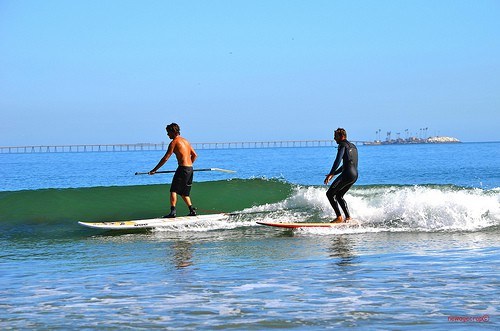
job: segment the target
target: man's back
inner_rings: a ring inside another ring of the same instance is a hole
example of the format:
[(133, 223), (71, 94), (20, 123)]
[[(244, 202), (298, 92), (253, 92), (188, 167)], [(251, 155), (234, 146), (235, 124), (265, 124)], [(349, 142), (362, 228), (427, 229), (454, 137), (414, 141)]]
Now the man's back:
[(344, 141), (348, 144), (346, 146), (347, 162), (348, 160), (347, 164), (344, 161), (344, 165), (348, 167), (349, 163), (357, 169), (358, 165), (358, 153), (356, 145), (346, 140)]
[(171, 143), (173, 150), (173, 152), (176, 156), (179, 166), (192, 166), (195, 158), (197, 156), (189, 141), (188, 141), (179, 135), (173, 139)]

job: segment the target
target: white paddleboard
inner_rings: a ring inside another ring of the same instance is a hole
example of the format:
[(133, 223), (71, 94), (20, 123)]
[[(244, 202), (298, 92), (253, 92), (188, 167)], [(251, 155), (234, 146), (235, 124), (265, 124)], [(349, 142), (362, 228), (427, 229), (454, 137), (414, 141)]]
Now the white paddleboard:
[(170, 225), (181, 222), (192, 222), (215, 221), (221, 220), (227, 217), (228, 215), (224, 213), (214, 214), (191, 216), (185, 216), (173, 218), (160, 218), (137, 220), (112, 221), (106, 222), (91, 222), (79, 221), (78, 224), (87, 227), (96, 229), (115, 230), (147, 229), (169, 226)]
[(360, 221), (351, 220), (341, 223), (329, 223), (325, 222), (319, 223), (310, 223), (302, 222), (290, 223), (282, 222), (284, 223), (262, 222), (257, 222), (258, 224), (267, 226), (283, 228), (291, 229), (306, 228), (343, 228), (357, 226), (361, 225)]

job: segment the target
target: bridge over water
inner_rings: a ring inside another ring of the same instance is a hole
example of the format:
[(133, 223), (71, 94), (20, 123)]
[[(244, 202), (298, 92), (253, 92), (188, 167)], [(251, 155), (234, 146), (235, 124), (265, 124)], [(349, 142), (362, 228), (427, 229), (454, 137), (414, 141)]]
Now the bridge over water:
[[(19, 153), (51, 153), (106, 152), (150, 151), (166, 150), (168, 143), (163, 142), (161, 143), (146, 143), (124, 144), (89, 144), (67, 145), (48, 145), (26, 146), (14, 146), (0, 147), (0, 154)], [(266, 141), (244, 142), (217, 142), (191, 143), (195, 149), (235, 149), (270, 148), (292, 148), (321, 147), (336, 146), (335, 140), (283, 140), (281, 141)], [(363, 141), (351, 141), (359, 145), (366, 144)]]

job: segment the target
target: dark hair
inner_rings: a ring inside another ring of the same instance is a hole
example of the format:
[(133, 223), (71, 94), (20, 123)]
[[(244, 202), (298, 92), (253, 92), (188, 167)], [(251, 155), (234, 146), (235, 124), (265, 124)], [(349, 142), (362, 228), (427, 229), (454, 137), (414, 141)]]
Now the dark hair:
[(343, 128), (339, 128), (334, 132), (335, 136), (345, 136), (343, 137), (347, 138), (347, 134), (345, 129)]
[(180, 134), (180, 129), (179, 125), (175, 123), (170, 123), (172, 124), (167, 125), (166, 129), (168, 133), (169, 132), (179, 134)]

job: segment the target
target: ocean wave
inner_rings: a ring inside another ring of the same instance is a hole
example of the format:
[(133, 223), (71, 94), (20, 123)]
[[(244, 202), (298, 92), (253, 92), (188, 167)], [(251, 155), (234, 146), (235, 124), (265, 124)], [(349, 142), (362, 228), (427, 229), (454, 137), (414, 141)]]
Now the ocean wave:
[[(323, 233), (344, 232), (419, 231), (478, 231), (498, 227), (500, 223), (500, 189), (485, 190), (477, 188), (467, 188), (450, 185), (372, 185), (368, 186), (355, 186), (345, 195), (353, 218), (361, 222), (361, 226), (342, 230), (336, 229), (322, 229)], [(169, 185), (145, 185), (68, 189), (53, 189), (0, 192), (0, 228), (17, 228), (18, 232), (29, 231), (36, 234), (43, 228), (43, 234), (60, 231), (79, 231), (77, 220), (100, 221), (142, 219), (159, 217), (168, 211)], [(164, 230), (171, 231), (205, 231), (231, 229), (242, 227), (257, 226), (257, 221), (278, 222), (329, 222), (335, 215), (325, 195), (327, 187), (296, 185), (277, 179), (254, 179), (245, 180), (237, 179), (198, 183), (193, 187), (192, 198), (200, 214), (217, 213), (235, 213), (224, 222), (214, 222), (210, 224), (179, 224)], [(178, 206), (179, 213), (188, 212), (181, 200)]]
[[(499, 226), (500, 222), (500, 193), (498, 189), (486, 190), (475, 188), (466, 188), (450, 185), (426, 185), (422, 186), (385, 185), (381, 186), (355, 186), (345, 196), (353, 218), (363, 223), (360, 231), (474, 231)], [(327, 188), (315, 186), (297, 186), (290, 197), (277, 203), (258, 206), (250, 209), (251, 212), (280, 210), (289, 212), (278, 216), (273, 221), (291, 222), (289, 221), (327, 222), (335, 217), (333, 210), (325, 196)]]
[[(93, 187), (85, 188), (49, 189), (13, 191), (0, 192), (0, 225), (20, 223), (25, 223), (44, 225), (73, 223), (79, 220), (105, 221), (154, 218), (160, 217), (169, 211), (169, 194), (170, 185), (154, 185), (126, 186)], [(292, 190), (292, 185), (278, 180), (251, 179), (246, 180), (235, 179), (218, 181), (196, 183), (192, 190), (191, 199), (201, 214), (230, 212), (269, 202), (276, 202), (287, 198)], [(179, 200), (178, 209), (178, 214), (188, 213), (187, 207)]]

